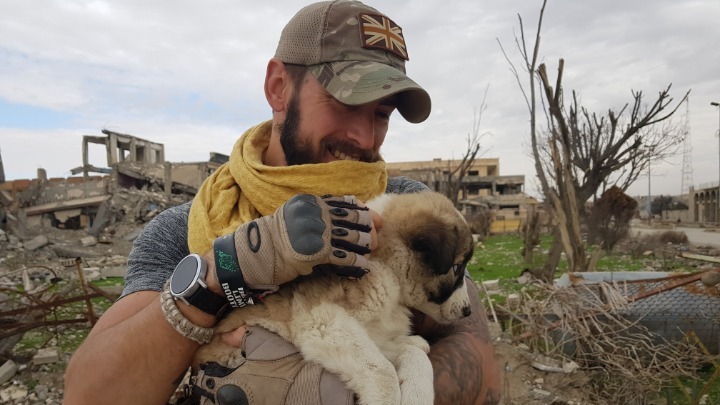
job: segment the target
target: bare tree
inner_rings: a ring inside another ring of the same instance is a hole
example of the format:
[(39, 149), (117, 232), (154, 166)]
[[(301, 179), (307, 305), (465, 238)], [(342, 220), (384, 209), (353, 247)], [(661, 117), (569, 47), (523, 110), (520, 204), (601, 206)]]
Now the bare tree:
[(485, 90), (482, 102), (479, 108), (474, 107), (472, 131), (467, 135), (466, 142), (466, 149), (460, 163), (456, 167), (451, 163), (448, 164), (448, 168), (446, 174), (446, 185), (445, 192), (447, 197), (452, 201), (455, 206), (459, 208), (459, 203), (458, 201), (460, 192), (463, 188), (463, 180), (472, 166), (481, 147), (480, 141), (488, 132), (481, 133), (480, 130), (482, 115), (487, 108), (486, 99), (489, 86), (487, 86)]
[[(556, 219), (557, 225), (553, 246), (543, 269), (534, 269), (536, 276), (547, 281), (552, 279), (563, 250), (566, 254), (570, 271), (585, 271), (588, 265), (581, 227), (584, 204), (610, 181), (618, 183), (623, 192), (632, 184), (651, 161), (664, 158), (676, 153), (683, 141), (683, 134), (667, 122), (687, 97), (689, 92), (673, 107), (673, 100), (670, 96), (670, 84), (648, 107), (643, 101), (642, 92), (632, 91), (633, 100), (618, 111), (609, 109), (606, 116), (592, 113), (578, 103), (577, 96), (574, 91), (569, 108), (565, 107), (562, 82), (564, 69), (564, 59), (559, 60), (555, 82), (550, 81), (545, 64), (538, 64), (542, 23), (547, 0), (543, 0), (532, 54), (529, 53), (522, 20), (519, 15), (520, 38), (515, 37), (515, 43), (520, 53), (528, 81), (527, 89), (513, 63), (500, 43), (500, 47), (508, 62), (526, 101), (530, 116), (530, 142), (538, 178), (544, 195)], [(536, 85), (541, 94), (541, 100), (546, 120), (546, 128), (542, 131), (538, 130)]]

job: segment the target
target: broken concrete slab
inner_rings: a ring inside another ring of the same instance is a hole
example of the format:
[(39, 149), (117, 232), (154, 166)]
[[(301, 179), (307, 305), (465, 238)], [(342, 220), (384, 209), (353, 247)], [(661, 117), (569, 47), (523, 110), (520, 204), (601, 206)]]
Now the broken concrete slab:
[(37, 352), (33, 357), (32, 361), (34, 365), (39, 365), (58, 362), (60, 359), (57, 348), (40, 348)]
[(78, 248), (73, 248), (65, 246), (57, 245), (53, 245), (52, 249), (58, 257), (75, 258), (81, 257), (84, 258), (91, 258), (99, 257), (103, 256), (99, 254), (86, 249)]
[(17, 365), (11, 360), (7, 360), (0, 368), (0, 385), (1, 385), (8, 381), (16, 374), (17, 370)]
[(52, 212), (60, 210), (65, 210), (73, 208), (80, 208), (90, 206), (98, 206), (110, 198), (107, 194), (98, 196), (83, 198), (78, 198), (73, 200), (42, 204), (23, 209), (26, 215), (37, 215), (49, 212)]
[(109, 201), (105, 201), (99, 206), (92, 225), (88, 231), (88, 234), (95, 237), (99, 236), (101, 232), (109, 222), (109, 218), (111, 213)]
[(44, 235), (39, 235), (23, 243), (23, 247), (27, 250), (33, 251), (38, 249), (48, 244), (49, 242), (48, 238)]

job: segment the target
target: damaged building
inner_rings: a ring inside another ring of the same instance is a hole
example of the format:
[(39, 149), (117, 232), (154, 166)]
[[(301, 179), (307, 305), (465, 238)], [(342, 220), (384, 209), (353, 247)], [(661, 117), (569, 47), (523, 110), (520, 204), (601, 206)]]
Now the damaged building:
[[(228, 159), (226, 155), (211, 153), (210, 160), (203, 162), (169, 162), (165, 160), (164, 145), (127, 134), (103, 130), (104, 136), (83, 135), (82, 149), (83, 165), (70, 170), (73, 175), (82, 174), (82, 177), (48, 178), (44, 169), (38, 169), (37, 178), (0, 182), (0, 203), (6, 228), (21, 239), (29, 235), (29, 230), (39, 228), (43, 223), (61, 229), (88, 229), (91, 235), (98, 236), (105, 225), (111, 225), (117, 221), (146, 222), (166, 208), (188, 201), (196, 194), (203, 181)], [(106, 167), (98, 167), (89, 163), (89, 152), (91, 143), (105, 146)]]
[[(481, 158), (473, 160), (461, 180), (458, 190), (458, 202), (460, 210), (467, 218), (479, 213), (489, 211), (492, 217), (490, 233), (517, 232), (526, 221), (530, 212), (537, 212), (538, 201), (524, 192), (525, 180), (525, 175), (500, 175), (500, 163), (498, 158)], [(387, 163), (387, 170), (390, 175), (402, 175), (422, 182), (432, 190), (446, 194), (449, 187), (450, 176), (463, 161), (459, 160), (445, 160), (437, 158), (430, 161), (424, 161), (393, 163)], [(546, 221), (544, 214), (542, 221)]]

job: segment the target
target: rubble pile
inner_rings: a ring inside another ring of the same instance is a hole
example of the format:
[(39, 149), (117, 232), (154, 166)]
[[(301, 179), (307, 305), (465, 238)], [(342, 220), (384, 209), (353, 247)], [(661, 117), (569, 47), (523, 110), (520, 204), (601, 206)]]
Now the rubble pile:
[[(190, 201), (205, 178), (227, 159), (225, 155), (211, 154), (211, 161), (195, 163), (165, 163), (163, 145), (124, 134), (105, 131), (106, 137), (85, 136), (83, 140), (83, 165), (70, 171), (83, 176), (48, 179), (44, 170), (39, 168), (36, 179), (5, 181), (0, 158), (0, 404), (58, 404), (62, 402), (63, 373), (71, 353), (62, 347), (68, 342), (79, 343), (102, 312), (120, 295), (132, 242), (147, 223), (165, 209)], [(87, 142), (106, 145), (108, 168), (98, 168), (88, 163)], [(90, 281), (112, 279), (98, 287)], [(31, 340), (32, 348), (24, 344), (23, 340)]]

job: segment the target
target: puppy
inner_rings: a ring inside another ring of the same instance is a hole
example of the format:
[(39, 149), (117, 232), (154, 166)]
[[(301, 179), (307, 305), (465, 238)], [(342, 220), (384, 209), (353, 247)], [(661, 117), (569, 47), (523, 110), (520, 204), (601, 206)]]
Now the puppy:
[(358, 403), (365, 405), (432, 404), (434, 399), (432, 366), (427, 356), (429, 345), (421, 336), (411, 335), (411, 308), (423, 312), (439, 323), (447, 324), (471, 314), (470, 303), (465, 282), (465, 267), (473, 254), (472, 238), (468, 225), (449, 200), (439, 193), (424, 192), (414, 194), (384, 195), (368, 203), (384, 220), (378, 235), (378, 248), (369, 256), (370, 272), (359, 280), (352, 280), (331, 274), (316, 274), (285, 285), (276, 293), (266, 297), (264, 303), (235, 310), (217, 326), (213, 340), (199, 349), (194, 360), (195, 365), (211, 361), (233, 369), (243, 362), (241, 350), (224, 344), (218, 335), (243, 325), (258, 325), (278, 334), (296, 346), (307, 361), (318, 363), (337, 376), (357, 395)]

